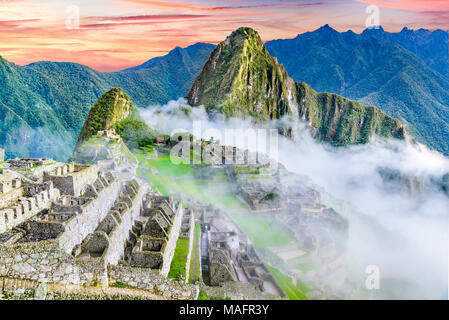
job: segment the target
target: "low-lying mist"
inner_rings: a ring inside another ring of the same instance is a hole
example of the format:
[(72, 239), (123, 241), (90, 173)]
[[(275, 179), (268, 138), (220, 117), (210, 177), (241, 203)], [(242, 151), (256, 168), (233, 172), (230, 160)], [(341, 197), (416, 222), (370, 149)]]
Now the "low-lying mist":
[[(346, 244), (346, 259), (352, 266), (349, 276), (364, 282), (370, 275), (365, 272), (368, 266), (374, 266), (379, 269), (380, 287), (368, 295), (373, 298), (403, 298), (446, 299), (448, 282), (448, 234), (449, 192), (448, 187), (449, 159), (423, 145), (415, 143), (374, 138), (369, 144), (337, 148), (314, 141), (304, 123), (296, 123), (294, 141), (280, 135), (277, 145), (277, 160), (290, 171), (308, 176), (322, 193), (323, 199), (349, 220), (349, 237)], [(184, 108), (184, 112), (178, 107), (188, 105), (182, 98), (162, 106), (152, 106), (140, 111), (150, 126), (169, 134), (183, 129), (194, 134), (192, 120), (200, 120), (205, 139), (229, 128), (238, 129), (248, 129), (256, 126), (250, 120), (226, 119), (219, 118), (211, 121), (203, 108)], [(226, 144), (235, 144), (229, 141), (220, 141)]]
[(7, 153), (7, 158), (12, 158), (16, 157), (25, 158), (52, 158), (58, 161), (67, 161), (67, 159), (71, 154), (74, 143), (73, 138), (67, 131), (53, 131), (45, 127), (32, 128), (27, 125), (23, 125), (19, 127), (12, 129), (6, 134), (4, 147)]

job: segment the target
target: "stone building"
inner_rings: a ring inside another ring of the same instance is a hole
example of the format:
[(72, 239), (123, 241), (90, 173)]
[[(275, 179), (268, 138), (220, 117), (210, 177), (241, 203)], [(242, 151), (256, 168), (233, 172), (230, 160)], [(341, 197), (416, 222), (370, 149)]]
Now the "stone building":
[(6, 232), (11, 230), (38, 213), (50, 208), (52, 201), (56, 199), (60, 195), (59, 190), (55, 189), (52, 183), (49, 183), (40, 185), (38, 184), (31, 189), (29, 182), (22, 184), (22, 179), (13, 173), (11, 172), (0, 174), (0, 233)]
[(62, 193), (76, 197), (80, 196), (84, 188), (88, 185), (96, 183), (97, 178), (97, 167), (94, 165), (76, 165), (72, 163), (58, 168), (51, 172), (45, 172), (43, 178), (44, 182), (51, 181), (55, 187), (59, 189)]
[(169, 197), (153, 195), (154, 196), (147, 196), (147, 205), (143, 212), (143, 217), (141, 227), (134, 240), (130, 245), (132, 248), (129, 258), (129, 265), (137, 267), (148, 267), (154, 269), (159, 269), (164, 276), (168, 275), (179, 235), (181, 231), (184, 209), (180, 202), (175, 202)]
[(208, 277), (210, 286), (227, 286), (231, 282), (247, 283), (254, 287), (257, 291), (280, 297), (285, 297), (286, 295), (276, 280), (259, 257), (244, 233), (237, 226), (232, 219), (220, 210), (210, 205), (197, 208), (197, 211), (202, 212), (201, 218), (207, 234), (204, 241), (207, 241), (208, 255), (207, 259), (208, 267)]

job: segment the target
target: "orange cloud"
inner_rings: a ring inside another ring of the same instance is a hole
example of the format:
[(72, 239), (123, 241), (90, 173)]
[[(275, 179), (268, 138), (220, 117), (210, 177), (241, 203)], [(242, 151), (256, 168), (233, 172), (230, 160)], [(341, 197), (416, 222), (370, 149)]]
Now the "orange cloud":
[[(440, 1), (396, 0), (338, 0), (267, 0), (258, 3), (254, 0), (180, 0), (168, 1), (149, 0), (70, 0), (80, 6), (80, 29), (67, 30), (65, 26), (66, 12), (66, 4), (52, 0), (20, 0), (7, 2), (7, 6), (0, 10), (0, 55), (19, 64), (25, 64), (40, 60), (80, 62), (101, 71), (110, 71), (122, 69), (142, 63), (149, 59), (166, 53), (176, 46), (184, 47), (197, 42), (217, 43), (224, 39), (230, 32), (241, 26), (249, 26), (258, 30), (264, 41), (279, 38), (291, 38), (302, 32), (313, 30), (328, 22), (342, 31), (351, 28), (360, 30), (364, 28), (364, 5), (369, 3), (398, 8), (395, 10), (386, 10), (383, 14), (384, 27), (393, 27), (401, 29), (404, 24), (421, 23), (418, 27), (430, 28), (443, 25), (447, 21), (447, 14), (439, 13), (441, 5), (449, 5), (449, 0)], [(397, 25), (397, 13), (401, 15), (401, 26)], [(391, 18), (388, 11), (395, 13), (395, 19)], [(420, 9), (425, 2), (425, 10)]]
[[(120, 2), (124, 3), (137, 5), (151, 7), (153, 8), (166, 9), (177, 11), (187, 11), (185, 10), (192, 11), (210, 11), (212, 10), (210, 5), (199, 5), (191, 4), (183, 2), (165, 1), (141, 0), (113, 0), (116, 2)], [(234, 12), (237, 10), (230, 8), (232, 9), (223, 9), (223, 11), (230, 12)]]

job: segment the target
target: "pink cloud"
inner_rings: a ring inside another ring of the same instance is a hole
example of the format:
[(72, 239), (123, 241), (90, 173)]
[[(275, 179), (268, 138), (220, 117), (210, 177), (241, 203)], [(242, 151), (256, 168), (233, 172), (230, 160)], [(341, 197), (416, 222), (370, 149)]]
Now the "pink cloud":
[(378, 6), (397, 9), (408, 10), (445, 10), (449, 9), (449, 0), (357, 0), (360, 2), (372, 5), (376, 5)]

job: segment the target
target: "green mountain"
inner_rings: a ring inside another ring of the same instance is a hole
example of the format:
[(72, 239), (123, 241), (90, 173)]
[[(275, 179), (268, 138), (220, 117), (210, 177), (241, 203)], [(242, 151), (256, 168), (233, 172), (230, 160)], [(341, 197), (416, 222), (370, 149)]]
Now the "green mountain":
[(367, 143), (373, 135), (390, 138), (405, 139), (406, 134), (406, 130), (400, 121), (389, 116), (376, 107), (370, 106), (366, 106), (356, 101), (352, 101), (339, 95), (327, 93), (318, 93), (305, 83), (296, 83), (297, 99), (299, 102), (299, 113), (301, 117), (307, 120), (313, 136), (319, 140), (329, 142), (336, 146), (341, 146), (353, 144)]
[(188, 101), (192, 106), (204, 105), (209, 111), (217, 110), (229, 116), (253, 115), (268, 119), (275, 119), (287, 114), (297, 117), (297, 109), (292, 107), (296, 102), (293, 94), (295, 85), (293, 80), (289, 78), (283, 66), (277, 63), (276, 59), (270, 56), (257, 32), (249, 28), (239, 28), (223, 41), (214, 51), (200, 74), (195, 81), (187, 96)]
[(123, 139), (125, 144), (131, 149), (147, 145), (156, 134), (154, 130), (150, 129), (141, 116), (137, 107), (130, 101), (130, 97), (120, 88), (112, 88), (101, 96), (91, 107), (78, 138), (76, 146), (77, 147), (89, 140), (100, 131), (114, 129)]
[(215, 46), (200, 43), (186, 48), (176, 48), (164, 57), (152, 59), (140, 66), (118, 72), (108, 73), (99, 72), (82, 65), (71, 63), (40, 62), (21, 67), (0, 58), (0, 146), (6, 149), (6, 157), (52, 157), (58, 160), (66, 160), (70, 155), (92, 104), (105, 92), (114, 87), (120, 87), (130, 94), (132, 100), (139, 108), (154, 104), (162, 104), (185, 95)]
[(128, 95), (124, 93), (121, 88), (113, 88), (105, 93), (93, 104), (85, 121), (82, 129), (78, 137), (77, 146), (88, 140), (99, 131), (104, 130), (112, 129), (115, 124), (129, 117), (131, 114), (134, 108)]
[(187, 96), (189, 103), (194, 106), (204, 105), (209, 112), (219, 111), (227, 116), (252, 116), (259, 120), (278, 119), (286, 115), (295, 120), (302, 118), (308, 121), (313, 136), (322, 141), (326, 141), (338, 146), (350, 144), (366, 143), (373, 134), (385, 137), (405, 138), (405, 129), (399, 121), (390, 117), (375, 107), (367, 107), (358, 102), (349, 100), (335, 94), (323, 93), (318, 93), (305, 83), (295, 83), (288, 75), (283, 66), (277, 63), (276, 59), (270, 56), (256, 31), (249, 28), (240, 28), (234, 32), (214, 50)]
[[(101, 96), (91, 107), (78, 138), (71, 160), (83, 163), (98, 160), (104, 160), (110, 157), (117, 156), (117, 150), (127, 150), (126, 155), (132, 149), (146, 145), (153, 140), (155, 134), (142, 119), (137, 108), (132, 103), (129, 96), (120, 88), (112, 88)], [(118, 134), (121, 138), (118, 143), (115, 138), (109, 139), (109, 138)]]
[(304, 81), (318, 91), (335, 93), (365, 104), (374, 105), (390, 115), (401, 120), (416, 139), (449, 156), (449, 80), (444, 76), (447, 69), (447, 33), (439, 30), (433, 32), (422, 30), (412, 31), (405, 28), (400, 34), (392, 34), (379, 29), (367, 30), (359, 35), (349, 31), (341, 34), (327, 25), (315, 31), (302, 34), (293, 39), (271, 41), (266, 43), (269, 53), (278, 58), (295, 81)]

